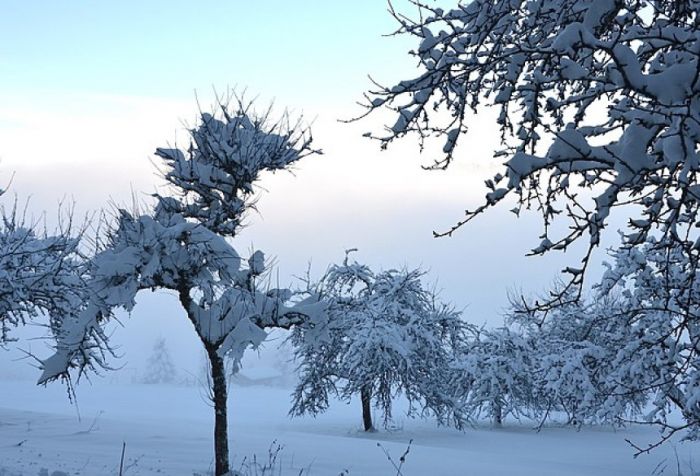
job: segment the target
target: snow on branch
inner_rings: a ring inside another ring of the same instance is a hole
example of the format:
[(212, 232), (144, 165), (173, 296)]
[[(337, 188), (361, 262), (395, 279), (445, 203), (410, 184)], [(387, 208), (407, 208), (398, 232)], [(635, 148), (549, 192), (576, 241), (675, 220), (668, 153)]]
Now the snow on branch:
[(68, 216), (65, 223), (55, 232), (40, 231), (36, 224), (27, 220), (18, 210), (16, 201), (10, 209), (2, 209), (0, 225), (0, 346), (12, 340), (10, 333), (12, 328), (25, 324), (30, 320), (43, 316), (50, 318), (47, 327), (54, 327), (61, 316), (70, 314), (83, 299), (85, 266), (79, 248), (82, 231), (76, 233), (72, 228), (72, 217)]
[(180, 196), (177, 202), (166, 202), (172, 206), (178, 206), (177, 211), (200, 222), (206, 227), (224, 236), (234, 236), (254, 191), (253, 185), (261, 172), (285, 169), (303, 157), (321, 152), (312, 148), (312, 137), (310, 131), (302, 127), (300, 121), (293, 122), (286, 112), (279, 120), (272, 122), (270, 110), (259, 116), (252, 111), (252, 105), (236, 97), (237, 107), (234, 111), (226, 104), (220, 103), (218, 114), (202, 113), (198, 125), (189, 131), (190, 143), (186, 150), (165, 148), (157, 148), (156, 155), (165, 161), (164, 175), (166, 180), (177, 189)]
[[(686, 233), (697, 221), (700, 196), (696, 180), (700, 165), (697, 152), (700, 139), (700, 29), (696, 26), (700, 5), (696, 0), (538, 0), (525, 2), (509, 0), (473, 0), (446, 11), (419, 1), (410, 1), (422, 11), (418, 20), (391, 9), (399, 25), (398, 33), (416, 38), (416, 48), (409, 53), (418, 60), (420, 72), (389, 87), (379, 86), (367, 95), (367, 114), (380, 109), (390, 109), (397, 120), (382, 133), (367, 134), (386, 144), (413, 133), (423, 143), (432, 139), (442, 141), (442, 156), (435, 160), (434, 168), (446, 168), (454, 158), (459, 143), (469, 139), (466, 126), (468, 117), (486, 107), (497, 107), (502, 146), (495, 156), (505, 160), (503, 170), (485, 182), (488, 190), (482, 206), (468, 211), (461, 221), (435, 236), (446, 236), (510, 196), (517, 199), (516, 213), (532, 207), (542, 215), (543, 231), (533, 255), (566, 249), (582, 238), (588, 245), (580, 266), (569, 269), (571, 289), (580, 289), (592, 249), (600, 244), (600, 237), (613, 207), (628, 205), (633, 218), (623, 239), (632, 246), (642, 243), (654, 231), (688, 243), (695, 243), (697, 232)], [(552, 232), (554, 222), (564, 222), (563, 232)], [(561, 295), (551, 299), (561, 303)]]

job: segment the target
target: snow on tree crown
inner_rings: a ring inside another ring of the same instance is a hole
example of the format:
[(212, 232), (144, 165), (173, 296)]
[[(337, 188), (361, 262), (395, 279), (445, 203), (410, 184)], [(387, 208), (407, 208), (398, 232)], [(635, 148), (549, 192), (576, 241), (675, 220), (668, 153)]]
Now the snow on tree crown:
[(318, 151), (311, 149), (311, 136), (308, 130), (300, 129), (298, 124), (290, 125), (288, 115), (273, 124), (268, 120), (269, 112), (257, 118), (240, 100), (236, 111), (230, 111), (226, 105), (220, 105), (220, 118), (208, 113), (202, 113), (197, 127), (189, 130), (190, 145), (187, 151), (167, 148), (158, 148), (155, 154), (165, 160), (167, 168), (165, 175), (166, 181), (178, 188), (182, 198), (178, 200), (170, 200), (161, 204), (198, 221), (211, 230), (225, 236), (234, 235), (249, 204), (248, 200), (253, 191), (253, 185), (261, 171), (273, 171), (283, 169), (300, 159)]

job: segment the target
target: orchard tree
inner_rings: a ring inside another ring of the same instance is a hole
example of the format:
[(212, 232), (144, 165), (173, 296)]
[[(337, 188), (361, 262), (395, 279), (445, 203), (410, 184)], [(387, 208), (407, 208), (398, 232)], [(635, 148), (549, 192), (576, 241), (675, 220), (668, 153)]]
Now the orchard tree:
[(533, 415), (545, 423), (555, 411), (566, 413), (568, 423), (579, 426), (585, 423), (605, 423), (617, 425), (623, 424), (640, 414), (648, 400), (649, 390), (639, 385), (640, 379), (631, 374), (620, 380), (618, 354), (635, 338), (628, 326), (620, 326), (619, 318), (628, 312), (626, 298), (612, 293), (607, 296), (595, 295), (591, 298), (555, 307), (546, 315), (528, 312), (525, 305), (515, 303), (507, 319), (519, 328), (536, 349), (532, 377), (532, 387)]
[(466, 327), (460, 318), (460, 313), (439, 302), (436, 295), (425, 287), (421, 280), (423, 273), (419, 270), (389, 270), (375, 273), (368, 266), (352, 261), (347, 255), (343, 264), (332, 266), (317, 286), (318, 295), (326, 305), (327, 324), (310, 329), (306, 326), (296, 326), (291, 337), (299, 363), (300, 379), (293, 396), (291, 415), (316, 414), (328, 408), (331, 393), (349, 401), (352, 396), (359, 395), (362, 407), (363, 426), (365, 431), (375, 430), (371, 410), (372, 402), (382, 411), (385, 425), (390, 421), (392, 414), (392, 400), (402, 392), (409, 401), (409, 415), (433, 413), (442, 423), (451, 419), (458, 425), (463, 424), (454, 389), (448, 385), (449, 366)]
[(189, 131), (191, 141), (187, 149), (157, 149), (156, 154), (164, 160), (164, 176), (171, 186), (172, 195), (155, 195), (156, 205), (152, 213), (134, 214), (120, 209), (114, 226), (91, 261), (88, 298), (77, 315), (66, 315), (57, 327), (55, 353), (44, 361), (40, 384), (61, 378), (69, 379), (71, 370), (80, 375), (89, 370), (107, 368), (111, 346), (103, 328), (116, 309), (133, 310), (138, 291), (164, 289), (175, 292), (209, 358), (214, 408), (215, 475), (225, 475), (230, 471), (227, 420), (227, 379), (224, 363), (226, 358), (240, 361), (246, 348), (258, 346), (266, 337), (268, 328), (288, 328), (303, 321), (321, 317), (322, 308), (313, 296), (299, 297), (289, 290), (268, 288), (263, 279), (267, 268), (263, 252), (257, 250), (246, 260), (239, 255), (228, 240), (237, 234), (246, 211), (251, 207), (254, 184), (262, 172), (281, 170), (313, 152), (310, 133), (284, 118), (271, 124), (268, 114), (256, 116), (249, 105), (238, 101), (234, 110), (223, 104), (216, 115), (203, 113), (196, 127)]
[(477, 419), (483, 415), (488, 417), (499, 427), (507, 416), (532, 416), (532, 410), (536, 404), (534, 400), (535, 390), (535, 377), (537, 361), (537, 349), (532, 339), (527, 336), (506, 328), (490, 330), (480, 330), (462, 346), (463, 351), (452, 365), (453, 371), (451, 384), (457, 388), (461, 403), (460, 408), (469, 419)]
[[(497, 426), (509, 415), (518, 418), (522, 416), (539, 421), (539, 427), (563, 413), (568, 424), (579, 426), (585, 423), (604, 423), (619, 425), (629, 422), (641, 415), (644, 407), (650, 400), (651, 388), (650, 381), (660, 382), (660, 375), (646, 362), (649, 371), (640, 373), (640, 362), (632, 355), (643, 350), (629, 348), (635, 340), (634, 330), (620, 322), (620, 317), (629, 314), (628, 302), (622, 296), (612, 295), (558, 306), (550, 310), (546, 316), (530, 313), (520, 301), (514, 301), (506, 317), (507, 327), (491, 330), (482, 330), (465, 342), (461, 356), (455, 363), (454, 383), (463, 395), (462, 411), (471, 419), (487, 414)], [(621, 348), (625, 350), (627, 368), (623, 365)]]
[[(695, 329), (694, 278), (700, 256), (700, 198), (698, 145), (700, 138), (700, 2), (693, 0), (537, 0), (525, 2), (508, 0), (477, 0), (461, 2), (448, 11), (416, 0), (408, 1), (420, 11), (415, 18), (390, 8), (399, 25), (397, 33), (415, 37), (417, 47), (411, 53), (418, 61), (420, 72), (389, 87), (379, 86), (367, 96), (367, 113), (386, 108), (396, 117), (383, 133), (367, 134), (387, 145), (394, 140), (414, 133), (422, 146), (435, 137), (442, 145), (442, 153), (432, 167), (445, 169), (457, 155), (458, 144), (467, 137), (467, 118), (489, 106), (497, 109), (501, 141), (496, 157), (505, 162), (501, 171), (486, 181), (485, 200), (449, 229), (435, 235), (448, 236), (479, 215), (513, 196), (516, 214), (534, 208), (542, 217), (542, 233), (531, 255), (568, 250), (573, 243), (584, 241), (585, 247), (581, 263), (566, 268), (566, 284), (528, 307), (528, 312), (543, 312), (580, 299), (587, 267), (614, 207), (623, 207), (629, 219), (616, 255), (618, 276), (625, 276), (634, 297), (621, 319), (629, 322), (626, 328), (641, 336), (630, 344), (632, 349), (644, 349), (643, 354), (622, 348), (616, 358), (640, 370), (652, 355), (661, 375), (649, 369), (649, 388), (660, 390), (657, 408), (674, 405), (684, 414), (689, 437), (698, 436), (695, 366), (668, 362), (678, 351), (681, 361), (692, 363), (699, 342)], [(666, 299), (659, 298), (646, 284), (655, 281), (662, 283)], [(663, 413), (657, 421), (667, 429)]]
[[(656, 423), (662, 427), (662, 440), (645, 447), (634, 445), (638, 452), (647, 452), (680, 431), (684, 431), (687, 438), (697, 439), (700, 435), (700, 288), (695, 251), (682, 246), (668, 236), (657, 241), (653, 238), (640, 249), (629, 247), (615, 251), (614, 258), (597, 289), (599, 295), (622, 294), (624, 307), (621, 311), (607, 316), (615, 333), (625, 335), (611, 363), (612, 369), (607, 378), (612, 382), (623, 382), (626, 393), (645, 393), (649, 397), (650, 407), (642, 421)], [(677, 424), (667, 418), (674, 407), (683, 415), (683, 424)]]

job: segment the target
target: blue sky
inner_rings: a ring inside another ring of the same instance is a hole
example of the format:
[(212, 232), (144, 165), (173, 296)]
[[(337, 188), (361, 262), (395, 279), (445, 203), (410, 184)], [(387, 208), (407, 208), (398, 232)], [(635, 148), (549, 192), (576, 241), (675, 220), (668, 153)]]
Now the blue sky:
[(0, 81), (3, 89), (25, 94), (38, 91), (72, 91), (158, 97), (191, 97), (194, 89), (240, 85), (295, 102), (336, 101), (340, 98), (353, 99), (365, 86), (367, 72), (383, 76), (405, 62), (396, 53), (406, 50), (406, 40), (381, 40), (380, 35), (391, 32), (395, 25), (382, 0), (361, 0), (350, 2), (261, 0), (197, 1), (165, 0), (107, 2), (5, 0), (0, 18)]

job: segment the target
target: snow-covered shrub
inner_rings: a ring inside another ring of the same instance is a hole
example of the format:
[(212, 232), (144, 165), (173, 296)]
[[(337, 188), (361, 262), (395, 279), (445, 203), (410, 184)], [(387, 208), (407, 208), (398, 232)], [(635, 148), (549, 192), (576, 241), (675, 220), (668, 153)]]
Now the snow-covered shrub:
[(352, 396), (359, 395), (362, 403), (364, 430), (372, 430), (371, 403), (382, 410), (385, 425), (391, 420), (392, 400), (402, 392), (410, 403), (409, 414), (432, 414), (442, 421), (454, 420), (459, 426), (463, 421), (456, 403), (455, 390), (448, 385), (449, 366), (466, 327), (460, 318), (460, 313), (439, 302), (437, 296), (421, 282), (423, 273), (419, 270), (389, 270), (375, 273), (368, 266), (349, 261), (347, 255), (343, 265), (333, 265), (318, 284), (318, 293), (327, 305), (328, 323), (321, 328), (296, 327), (292, 335), (300, 370), (300, 381), (294, 393), (292, 415), (323, 412), (329, 406), (329, 395), (333, 394), (349, 401)]
[(539, 359), (541, 400), (547, 401), (547, 409), (558, 409), (567, 413), (570, 423), (599, 422), (619, 424), (627, 421), (640, 412), (647, 400), (647, 392), (634, 390), (634, 381), (626, 379), (619, 382), (614, 376), (617, 371), (616, 355), (632, 338), (627, 328), (619, 326), (616, 317), (625, 311), (624, 300), (614, 295), (607, 298), (593, 299), (559, 307), (553, 310), (533, 335), (542, 349)]

